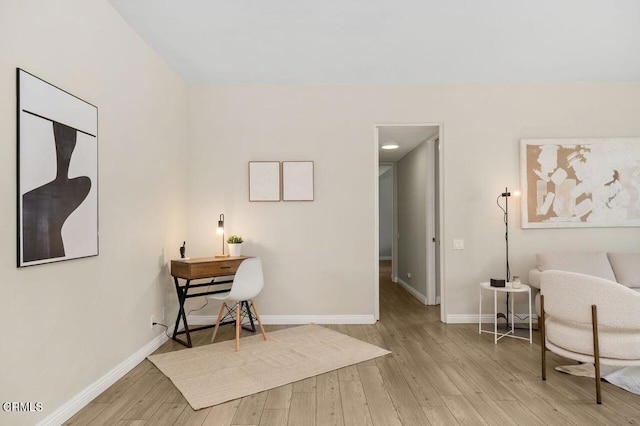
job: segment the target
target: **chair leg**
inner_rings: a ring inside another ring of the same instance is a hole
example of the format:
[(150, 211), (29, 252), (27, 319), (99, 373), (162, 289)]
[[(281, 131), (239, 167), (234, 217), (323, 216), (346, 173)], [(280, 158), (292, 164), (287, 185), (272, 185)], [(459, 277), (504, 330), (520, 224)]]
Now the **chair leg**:
[(227, 304), (223, 302), (220, 308), (219, 314), (217, 318), (214, 330), (211, 339), (210, 343), (213, 343), (218, 331), (220, 322), (223, 316), (223, 312)]
[(236, 351), (239, 351), (239, 341), (240, 337), (241, 321), (241, 302), (236, 303), (236, 337), (235, 341), (236, 345)]
[(599, 347), (598, 337), (597, 320), (597, 309), (596, 305), (592, 305), (592, 318), (593, 338), (593, 342), (594, 364), (595, 370), (596, 390), (597, 404), (602, 404), (601, 395), (600, 370)]
[(541, 338), (540, 347), (541, 345), (541, 358), (542, 380), (546, 380), (546, 347), (545, 324), (544, 295), (540, 295), (540, 310), (539, 327)]
[(255, 302), (251, 301), (251, 304), (253, 308), (256, 318), (264, 340), (266, 341), (266, 334), (262, 323), (259, 315), (257, 307), (255, 304)]

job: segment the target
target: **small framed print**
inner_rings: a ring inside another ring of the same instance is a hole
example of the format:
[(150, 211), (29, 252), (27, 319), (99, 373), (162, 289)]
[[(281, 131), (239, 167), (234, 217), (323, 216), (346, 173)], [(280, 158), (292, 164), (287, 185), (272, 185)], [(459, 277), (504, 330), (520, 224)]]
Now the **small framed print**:
[(314, 201), (314, 161), (282, 161), (282, 173), (283, 189), (282, 197), (283, 201)]
[(280, 161), (249, 161), (249, 201), (261, 202), (280, 201), (281, 197), (280, 170)]

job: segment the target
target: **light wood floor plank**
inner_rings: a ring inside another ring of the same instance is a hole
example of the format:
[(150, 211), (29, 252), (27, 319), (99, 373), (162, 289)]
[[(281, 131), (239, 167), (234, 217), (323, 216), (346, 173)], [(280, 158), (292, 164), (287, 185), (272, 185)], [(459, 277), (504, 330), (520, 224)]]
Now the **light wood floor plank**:
[(460, 425), (487, 425), (487, 423), (464, 396), (460, 395), (461, 396), (443, 396), (443, 399), (447, 407)]
[(377, 426), (385, 426), (402, 425), (400, 418), (396, 410), (390, 397), (385, 388), (384, 382), (376, 365), (360, 365), (359, 369), (362, 385), (373, 424)]
[(293, 392), (311, 392), (316, 393), (316, 377), (311, 377), (306, 379), (293, 383)]
[(167, 395), (172, 395), (175, 390), (175, 387), (171, 381), (166, 377), (162, 375), (162, 380), (152, 389), (144, 395), (137, 399), (135, 405), (125, 412), (122, 418), (125, 419), (150, 419), (165, 401)]
[(287, 426), (289, 410), (287, 409), (265, 409), (262, 414), (260, 421), (259, 426)]
[(110, 403), (108, 407), (92, 420), (89, 424), (94, 425), (111, 425), (122, 419), (125, 413), (135, 406), (138, 400), (154, 389), (156, 385), (166, 379), (162, 374), (156, 373), (147, 373), (142, 376), (132, 385)]
[(459, 423), (446, 406), (447, 405), (435, 407), (422, 407), (425, 414), (430, 424), (434, 426), (448, 426), (459, 425)]
[(317, 376), (316, 386), (317, 398), (316, 423), (319, 425), (343, 426), (344, 425), (339, 383), (337, 371), (333, 371)]
[(92, 402), (101, 403), (111, 403), (118, 397), (128, 389), (145, 374), (153, 370), (157, 373), (160, 373), (154, 365), (149, 361), (145, 359), (105, 391), (94, 399)]
[(209, 414), (212, 408), (207, 408), (199, 410), (193, 410), (189, 405), (185, 403), (186, 406), (176, 421), (175, 424), (183, 426), (201, 426)]
[(186, 403), (180, 403), (166, 402), (161, 404), (159, 408), (155, 411), (153, 415), (145, 424), (152, 426), (169, 426), (174, 425), (177, 420), (182, 412), (183, 412), (187, 405)]
[(267, 397), (267, 392), (261, 392), (256, 394), (241, 398), (231, 424), (236, 425), (255, 425), (259, 424), (260, 419)]
[(376, 360), (381, 375), (384, 381), (386, 389), (390, 396), (403, 424), (406, 425), (421, 425), (426, 424), (427, 420), (421, 407), (403, 376), (396, 362), (393, 358), (383, 357)]
[(293, 384), (289, 384), (272, 389), (267, 392), (267, 397), (264, 408), (266, 410), (284, 409), (287, 410), (289, 409), (293, 387)]
[(315, 392), (293, 392), (289, 411), (288, 426), (315, 426), (316, 410), (316, 396)]
[(123, 419), (114, 424), (117, 426), (142, 426), (147, 424), (147, 420), (138, 420)]
[(501, 425), (512, 424), (513, 422), (509, 415), (503, 408), (502, 401), (498, 401), (483, 393), (479, 393), (472, 395), (465, 395), (466, 399), (473, 408), (478, 412), (485, 422), (491, 425)]
[(66, 422), (63, 424), (68, 425), (84, 425), (88, 424), (104, 410), (109, 407), (109, 403), (101, 403), (91, 402), (79, 412)]
[(205, 426), (227, 426), (231, 425), (234, 417), (240, 404), (241, 399), (226, 402), (222, 404), (212, 407), (211, 408), (202, 425)]
[(346, 367), (337, 370), (340, 382), (353, 381), (358, 381), (360, 380), (357, 368), (354, 364), (350, 366)]
[[(519, 401), (502, 401), (501, 405), (508, 414), (513, 420), (516, 424), (523, 425), (535, 425), (546, 424), (540, 417), (536, 416), (533, 412), (529, 410), (525, 404)], [(562, 424), (560, 423), (555, 423), (552, 424)]]
[(340, 387), (341, 401), (343, 409), (344, 421), (345, 426), (368, 426), (373, 424), (371, 418), (365, 394), (362, 385), (361, 381), (347, 381), (345, 382), (340, 382)]

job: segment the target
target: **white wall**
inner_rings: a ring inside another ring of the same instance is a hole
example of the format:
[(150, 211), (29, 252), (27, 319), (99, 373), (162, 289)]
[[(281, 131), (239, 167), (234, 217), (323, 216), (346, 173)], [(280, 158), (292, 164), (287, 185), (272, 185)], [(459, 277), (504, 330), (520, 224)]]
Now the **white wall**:
[[(353, 143), (361, 140), (359, 125), (350, 123), (333, 104), (336, 100), (329, 91), (292, 88), (224, 88), (193, 86), (190, 90), (190, 126), (192, 134), (189, 151), (189, 195), (188, 240), (191, 244), (193, 256), (205, 256), (220, 252), (220, 238), (214, 234), (218, 214), (224, 212), (228, 234), (241, 234), (245, 239), (243, 253), (260, 256), (264, 259), (266, 287), (257, 300), (262, 316), (281, 315), (369, 316), (372, 322), (374, 272), (373, 263), (379, 257), (374, 247), (374, 192), (374, 180), (379, 176), (373, 155), (373, 126), (368, 124), (366, 144)], [(252, 160), (312, 160), (315, 164), (315, 200), (311, 202), (248, 202), (248, 162)], [(216, 307), (210, 306), (198, 314), (213, 315)]]
[[(163, 306), (175, 313), (175, 296), (166, 266), (168, 257), (176, 257), (186, 229), (185, 207), (186, 203), (186, 86), (128, 26), (106, 1), (63, 0), (3, 1), (0, 7), (0, 157), (0, 277), (0, 321), (3, 325), (0, 353), (0, 401), (43, 402), (43, 412), (9, 413), (0, 410), (0, 424), (30, 425), (49, 415), (155, 338), (162, 329), (150, 330), (150, 315), (161, 318)], [(100, 254), (96, 257), (16, 269), (16, 67), (20, 67), (97, 106), (99, 110), (99, 204)]]
[(423, 142), (406, 155), (397, 163), (398, 171), (398, 231), (399, 235), (398, 244), (398, 278), (411, 287), (420, 295), (426, 298), (427, 294), (427, 196), (427, 143)]
[(384, 173), (379, 176), (379, 254), (380, 258), (390, 259), (392, 255), (393, 214), (393, 189), (394, 185), (393, 178), (393, 168), (388, 168)]
[[(372, 314), (373, 304), (374, 267), (377, 255), (374, 251), (374, 185), (378, 170), (374, 158), (373, 128), (376, 123), (443, 123), (442, 154), (444, 161), (444, 232), (442, 239), (445, 261), (443, 269), (445, 310), (452, 322), (477, 314), (478, 283), (503, 271), (503, 223), (494, 199), (506, 187), (519, 187), (519, 139), (537, 137), (602, 137), (639, 135), (640, 83), (565, 83), (561, 84), (511, 84), (392, 87), (346, 86), (258, 86), (226, 87), (192, 86), (190, 90), (190, 127), (193, 132), (189, 149), (189, 239), (194, 253), (205, 255), (218, 250), (219, 241), (213, 233), (218, 213), (225, 212), (231, 232), (243, 234), (249, 240), (245, 252), (265, 258), (266, 287), (260, 298), (264, 315), (345, 314)], [(535, 252), (550, 250), (640, 250), (640, 228), (537, 230), (519, 229), (519, 205), (509, 212), (514, 219), (510, 235), (512, 273), (526, 277), (526, 271), (533, 266)], [(302, 160), (316, 161), (316, 201), (308, 203), (248, 203), (247, 161), (253, 160)], [(452, 239), (464, 238), (466, 249), (452, 251)]]

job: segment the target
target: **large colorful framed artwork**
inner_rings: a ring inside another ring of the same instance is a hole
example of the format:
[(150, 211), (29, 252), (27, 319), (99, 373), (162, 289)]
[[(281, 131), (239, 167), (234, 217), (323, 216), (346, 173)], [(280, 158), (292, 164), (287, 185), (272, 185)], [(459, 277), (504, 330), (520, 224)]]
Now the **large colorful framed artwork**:
[(610, 227), (640, 227), (640, 138), (613, 138), (609, 139), (526, 139), (521, 141), (522, 224), (522, 228)]
[(98, 111), (97, 107), (21, 69), (17, 69), (17, 179), (17, 258), (18, 267), (35, 265), (98, 255)]

